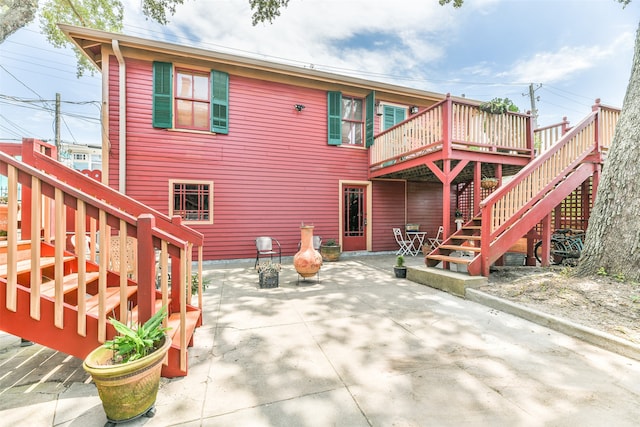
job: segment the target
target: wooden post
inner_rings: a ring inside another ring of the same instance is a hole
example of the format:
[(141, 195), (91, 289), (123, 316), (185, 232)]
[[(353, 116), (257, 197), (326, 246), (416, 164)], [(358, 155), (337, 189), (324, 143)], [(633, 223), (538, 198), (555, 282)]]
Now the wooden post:
[(549, 266), (550, 250), (551, 228), (551, 215), (549, 214), (543, 218), (542, 223), (542, 242), (541, 251), (542, 249), (541, 258), (541, 264), (544, 268)]
[[(150, 214), (142, 214), (138, 217), (137, 224), (137, 236), (138, 254), (137, 258), (138, 266), (138, 316), (138, 321), (141, 325), (148, 320), (154, 314), (155, 308), (155, 255), (152, 231), (155, 226), (155, 217)], [(127, 260), (121, 260), (122, 263)]]

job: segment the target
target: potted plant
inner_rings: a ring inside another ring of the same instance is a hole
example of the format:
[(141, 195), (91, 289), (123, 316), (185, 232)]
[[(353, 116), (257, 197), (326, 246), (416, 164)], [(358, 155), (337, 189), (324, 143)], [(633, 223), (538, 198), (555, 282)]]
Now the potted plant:
[(260, 262), (258, 265), (259, 283), (259, 288), (275, 288), (279, 286), (279, 273), (281, 269), (281, 265), (279, 263), (275, 263), (270, 260), (268, 261)]
[(482, 188), (487, 189), (491, 189), (497, 187), (498, 183), (498, 182), (497, 178), (491, 177), (483, 177), (480, 183), (481, 187)]
[(340, 257), (341, 253), (341, 246), (337, 243), (335, 239), (329, 239), (325, 242), (322, 242), (320, 249), (320, 252), (322, 256), (323, 261), (329, 262), (338, 261)]
[(455, 218), (458, 219), (462, 219), (463, 217), (463, 213), (458, 209), (456, 209), (455, 214)]
[(83, 368), (91, 375), (96, 386), (108, 421), (115, 424), (143, 416), (152, 417), (155, 413), (154, 406), (158, 391), (163, 360), (171, 345), (171, 341), (165, 333), (167, 329), (162, 323), (167, 314), (167, 308), (163, 307), (141, 326), (131, 327), (111, 317), (110, 321), (118, 335), (93, 351), (84, 359)]
[(398, 255), (396, 259), (396, 266), (395, 264), (394, 269), (395, 277), (398, 278), (406, 278), (407, 270), (406, 266), (404, 266), (404, 256), (402, 255)]

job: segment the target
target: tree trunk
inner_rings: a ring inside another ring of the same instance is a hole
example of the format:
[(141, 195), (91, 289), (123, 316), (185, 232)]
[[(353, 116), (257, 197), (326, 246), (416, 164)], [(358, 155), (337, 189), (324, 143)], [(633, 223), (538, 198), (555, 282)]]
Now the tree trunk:
[(5, 39), (19, 29), (27, 25), (34, 19), (38, 4), (38, 0), (8, 0), (3, 8), (2, 12), (0, 15), (0, 43), (4, 42)]
[(601, 267), (610, 275), (621, 275), (627, 280), (640, 281), (640, 92), (640, 26), (636, 35), (635, 50), (631, 76), (614, 136), (604, 167), (593, 210), (589, 222), (584, 249), (577, 270), (578, 276), (594, 275)]

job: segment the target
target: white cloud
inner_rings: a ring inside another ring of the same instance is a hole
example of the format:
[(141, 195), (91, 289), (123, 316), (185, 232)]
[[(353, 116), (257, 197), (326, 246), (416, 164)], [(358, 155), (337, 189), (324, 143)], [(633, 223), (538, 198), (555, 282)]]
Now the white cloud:
[(622, 51), (628, 51), (629, 47), (633, 45), (634, 35), (627, 32), (620, 35), (610, 45), (584, 46), (578, 46), (574, 47), (564, 46), (554, 52), (539, 52), (528, 58), (516, 62), (510, 70), (501, 74), (515, 81), (524, 82), (539, 82), (552, 83), (574, 78), (579, 72), (593, 68), (600, 65), (609, 58), (613, 57)]

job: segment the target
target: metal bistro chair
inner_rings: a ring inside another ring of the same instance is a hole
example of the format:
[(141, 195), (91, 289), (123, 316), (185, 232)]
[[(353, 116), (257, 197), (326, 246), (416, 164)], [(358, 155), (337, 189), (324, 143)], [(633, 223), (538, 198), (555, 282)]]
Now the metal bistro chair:
[(437, 233), (435, 237), (436, 238), (428, 238), (429, 242), (431, 246), (431, 250), (435, 250), (442, 242), (443, 226), (439, 226)]
[(256, 268), (258, 264), (260, 257), (268, 255), (272, 260), (274, 255), (278, 254), (279, 260), (280, 265), (281, 263), (281, 248), (280, 244), (277, 239), (271, 237), (263, 236), (255, 239), (256, 249), (257, 250), (255, 263), (254, 268)]
[(393, 228), (394, 238), (395, 236), (396, 241), (400, 247), (399, 248), (396, 253), (396, 255), (405, 255), (409, 254), (410, 255), (413, 253), (412, 248), (412, 241), (407, 239), (404, 237), (400, 228)]

